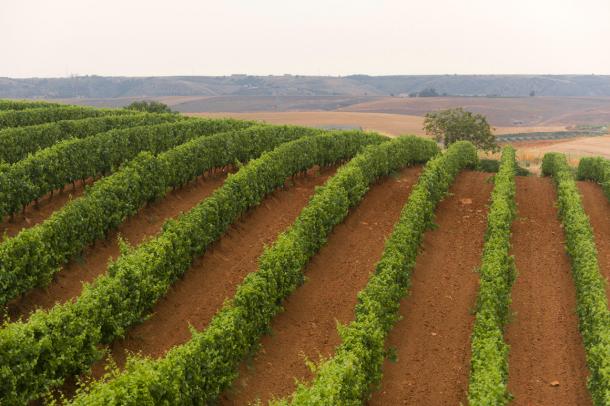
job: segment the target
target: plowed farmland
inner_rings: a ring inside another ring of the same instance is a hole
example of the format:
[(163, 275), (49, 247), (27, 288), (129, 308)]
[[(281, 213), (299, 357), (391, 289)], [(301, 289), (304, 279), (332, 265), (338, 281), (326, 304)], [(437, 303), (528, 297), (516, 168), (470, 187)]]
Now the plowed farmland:
[[(518, 176), (514, 148), (504, 147), (497, 173), (482, 172), (474, 145), (459, 141), (443, 151), (432, 140), (411, 136), (391, 138), (363, 131), (335, 131), (230, 120), (173, 117), (100, 110), (10, 102), (17, 113), (7, 114), (0, 138), (20, 137), (20, 154), (0, 163), (0, 230), (6, 235), (0, 244), (0, 296), (3, 308), (0, 332), (0, 405), (60, 403), (78, 405), (204, 404), (343, 405), (492, 405), (499, 404), (610, 405), (610, 319), (607, 279), (610, 275), (610, 160), (583, 157), (576, 172), (563, 154), (547, 153), (542, 163), (542, 176)], [(39, 143), (44, 131), (55, 131), (52, 146)], [(58, 134), (55, 121), (69, 121), (70, 133)], [(88, 152), (72, 160), (81, 147)]]

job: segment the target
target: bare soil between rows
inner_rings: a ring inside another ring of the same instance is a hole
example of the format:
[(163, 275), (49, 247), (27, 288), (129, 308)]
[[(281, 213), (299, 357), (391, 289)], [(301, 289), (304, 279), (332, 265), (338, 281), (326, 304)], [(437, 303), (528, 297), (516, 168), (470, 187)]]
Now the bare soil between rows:
[(287, 396), (295, 390), (295, 379), (304, 380), (312, 379), (312, 375), (306, 365), (306, 359), (318, 362), (320, 355), (328, 357), (340, 342), (336, 327), (337, 322), (345, 324), (353, 319), (358, 292), (365, 286), (376, 263), (380, 259), (386, 239), (390, 234), (395, 223), (421, 170), (420, 166), (403, 169), (397, 176), (384, 179), (372, 186), (360, 204), (354, 208), (343, 223), (335, 227), (326, 244), (304, 269), (307, 278), (305, 284), (297, 289), (284, 303), (285, 311), (278, 315), (271, 324), (272, 334), (262, 338), (260, 350), (253, 360), (245, 361), (240, 368), (240, 373), (232, 388), (222, 395), (220, 404), (243, 405), (258, 400), (264, 403), (274, 397)]
[(593, 182), (578, 182), (578, 186), (582, 197), (582, 200), (585, 211), (589, 217), (593, 229), (596, 247), (598, 252), (598, 261), (601, 274), (606, 280), (606, 290), (607, 296), (610, 302), (610, 271), (610, 203), (604, 193), (600, 185)]
[[(551, 179), (532, 177), (523, 178), (517, 177), (516, 199), (519, 217), (513, 222), (512, 249), (517, 270), (517, 277), (512, 288), (512, 319), (505, 330), (505, 338), (510, 347), (509, 360), (509, 390), (514, 396), (513, 405), (576, 405), (583, 406), (591, 404), (591, 399), (586, 387), (587, 370), (583, 343), (578, 328), (575, 287), (571, 273), (570, 262), (563, 246), (565, 239), (556, 208), (556, 193)], [(557, 386), (550, 385), (555, 381), (559, 382)]]
[(372, 394), (369, 405), (454, 405), (465, 404), (470, 364), (470, 337), (474, 320), (472, 311), (475, 305), (479, 278), (475, 271), (479, 267), (486, 226), (487, 207), (493, 185), (488, 180), (489, 174), (465, 171), (457, 176), (448, 196), (436, 208), (436, 229), (428, 231), (424, 236), (422, 250), (418, 256), (412, 275), (410, 293), (401, 303), (400, 312), (402, 318), (390, 333), (388, 339), (388, 346), (396, 350), (397, 362), (386, 360), (383, 367), (383, 376), (379, 390)]
[[(188, 341), (191, 337), (189, 325), (198, 330), (204, 329), (226, 300), (233, 296), (239, 284), (248, 273), (256, 271), (258, 258), (266, 246), (270, 245), (282, 231), (291, 225), (313, 194), (316, 187), (321, 185), (335, 172), (335, 168), (326, 168), (321, 172), (316, 168), (309, 171), (308, 175), (295, 177), (295, 183), (284, 190), (278, 190), (269, 195), (259, 206), (249, 211), (242, 219), (237, 222), (193, 264), (183, 277), (174, 283), (165, 297), (160, 300), (154, 307), (150, 318), (129, 330), (125, 338), (115, 341), (110, 348), (112, 357), (120, 368), (124, 366), (128, 354), (135, 353), (156, 358), (163, 356), (167, 350)], [(93, 371), (95, 377), (100, 377), (103, 372), (102, 363), (98, 363)]]
[(222, 184), (226, 176), (224, 172), (217, 172), (213, 175), (208, 174), (204, 177), (200, 177), (183, 188), (172, 191), (161, 199), (141, 209), (136, 215), (129, 218), (116, 229), (110, 233), (107, 239), (85, 249), (84, 253), (78, 258), (72, 260), (61, 269), (54, 277), (52, 281), (47, 287), (32, 289), (24, 295), (8, 304), (7, 309), (8, 319), (13, 321), (21, 317), (26, 317), (37, 309), (49, 309), (57, 303), (62, 303), (77, 297), (81, 293), (83, 284), (91, 282), (97, 277), (105, 273), (110, 260), (115, 259), (120, 255), (118, 240), (119, 235), (132, 246), (137, 246), (146, 239), (158, 233), (166, 220), (189, 210), (195, 206)]

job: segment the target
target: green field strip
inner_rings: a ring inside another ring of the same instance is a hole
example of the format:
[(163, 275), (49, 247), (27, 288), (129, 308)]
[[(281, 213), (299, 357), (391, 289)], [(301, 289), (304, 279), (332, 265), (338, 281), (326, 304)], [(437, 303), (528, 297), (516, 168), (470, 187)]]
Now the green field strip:
[(469, 406), (505, 405), (511, 400), (508, 390), (508, 347), (504, 339), (504, 327), (510, 315), (509, 310), (512, 284), (515, 278), (514, 261), (510, 254), (510, 243), (512, 223), (516, 215), (515, 195), (516, 191), (515, 179), (517, 168), (514, 148), (505, 146), (502, 153), (499, 172), (494, 176), (494, 186), (487, 221), (487, 227), (480, 271), (480, 281), (475, 318), (471, 343), (471, 367), (468, 394)]
[(115, 129), (127, 128), (145, 125), (151, 125), (181, 120), (186, 117), (173, 114), (158, 114), (140, 113), (127, 115), (123, 114), (87, 118), (76, 120), (63, 120), (55, 122), (22, 127), (8, 128), (0, 130), (0, 161), (11, 164), (23, 159), (39, 150), (50, 147), (62, 140), (73, 138), (83, 138)]
[(20, 100), (0, 99), (0, 111), (13, 110), (22, 110), (36, 108), (46, 108), (64, 106), (61, 104), (42, 101), (28, 100)]
[(122, 109), (100, 109), (88, 107), (66, 105), (64, 106), (36, 108), (17, 110), (0, 111), (0, 129), (34, 125), (64, 120), (81, 119), (89, 117), (98, 117), (106, 115), (126, 115), (135, 114), (134, 111)]

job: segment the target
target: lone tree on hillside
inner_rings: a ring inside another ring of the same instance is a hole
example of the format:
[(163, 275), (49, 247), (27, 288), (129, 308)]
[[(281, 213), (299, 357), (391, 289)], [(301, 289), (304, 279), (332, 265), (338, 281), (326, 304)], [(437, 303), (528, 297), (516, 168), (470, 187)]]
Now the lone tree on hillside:
[(156, 101), (136, 101), (123, 108), (130, 110), (134, 110), (143, 112), (156, 113), (174, 113), (166, 104)]
[(499, 149), (494, 136), (485, 116), (466, 111), (462, 108), (455, 108), (428, 113), (425, 118), (424, 125), (424, 129), (428, 135), (433, 135), (438, 142), (442, 142), (446, 147), (457, 141), (464, 140), (472, 142), (478, 148), (488, 151), (496, 151)]

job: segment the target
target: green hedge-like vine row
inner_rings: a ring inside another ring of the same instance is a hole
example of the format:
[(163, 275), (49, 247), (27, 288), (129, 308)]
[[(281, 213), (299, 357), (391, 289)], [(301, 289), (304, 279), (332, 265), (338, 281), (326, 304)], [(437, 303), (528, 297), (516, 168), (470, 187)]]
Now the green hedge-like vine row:
[(17, 127), (41, 124), (51, 122), (62, 120), (81, 119), (89, 117), (97, 117), (107, 115), (135, 114), (130, 110), (108, 109), (97, 109), (97, 108), (67, 105), (63, 106), (50, 106), (39, 108), (32, 108), (21, 110), (14, 110), (0, 111), (0, 129), (12, 127)]
[(9, 110), (21, 110), (34, 108), (57, 107), (62, 106), (61, 104), (40, 101), (24, 100), (16, 100), (0, 99), (0, 111)]
[(74, 120), (64, 120), (56, 122), (23, 127), (8, 128), (0, 131), (0, 162), (14, 163), (39, 150), (50, 147), (60, 141), (71, 138), (84, 138), (96, 134), (116, 129), (127, 128), (145, 125), (151, 125), (180, 120), (183, 116), (172, 114), (151, 114), (144, 113), (128, 115), (112, 115)]
[(382, 374), (381, 369), (386, 352), (383, 346), (387, 335), (399, 317), (400, 300), (405, 296), (424, 232), (433, 225), (434, 211), (438, 202), (444, 197), (458, 172), (466, 167), (474, 167), (477, 163), (476, 147), (467, 142), (458, 142), (451, 145), (447, 151), (428, 162), (402, 211), (373, 274), (367, 285), (359, 294), (353, 322), (339, 329), (342, 342), (336, 350), (334, 357), (324, 362), (316, 368), (318, 373), (311, 385), (299, 384), (292, 398), (271, 402), (278, 405), (361, 405), (368, 396), (374, 385), (380, 381)]
[(508, 347), (503, 338), (504, 327), (509, 316), (510, 294), (515, 275), (514, 264), (510, 251), (511, 226), (516, 215), (515, 194), (515, 177), (517, 169), (514, 148), (504, 147), (502, 154), (499, 171), (494, 178), (494, 187), (487, 222), (487, 227), (480, 271), (480, 283), (471, 346), (472, 351), (471, 368), (468, 397), (470, 406), (506, 405), (511, 398), (507, 387), (508, 377)]
[(134, 158), (141, 151), (159, 153), (198, 136), (247, 127), (252, 124), (248, 122), (232, 120), (182, 120), (177, 122), (135, 127), (110, 131), (85, 138), (65, 140), (38, 152), (0, 171), (0, 217), (18, 212), (33, 201), (76, 180), (107, 174), (124, 162)]
[[(146, 188), (145, 197), (161, 195), (169, 184), (179, 184), (193, 174), (255, 156), (285, 141), (302, 138), (281, 146), (246, 165), (235, 174), (228, 177), (223, 186), (189, 212), (165, 224), (161, 234), (124, 254), (109, 266), (108, 273), (84, 288), (82, 295), (75, 301), (56, 306), (48, 312), (38, 311), (25, 322), (11, 323), (0, 331), (0, 403), (12, 404), (25, 402), (42, 394), (46, 389), (61, 383), (65, 377), (85, 370), (100, 356), (99, 343), (109, 343), (124, 333), (125, 329), (144, 318), (158, 299), (162, 297), (173, 282), (189, 268), (194, 257), (198, 256), (248, 209), (259, 204), (266, 195), (284, 184), (286, 178), (316, 164), (327, 165), (353, 156), (365, 145), (382, 142), (385, 137), (354, 132), (315, 136), (320, 130), (291, 127), (262, 127), (200, 139), (162, 155), (157, 158), (145, 153), (127, 166), (119, 176), (106, 178), (104, 191), (97, 194), (101, 209), (92, 203), (81, 203), (80, 212), (102, 219), (107, 215), (102, 206), (121, 204), (129, 194)], [(131, 205), (124, 203), (128, 211)]]
[[(309, 260), (324, 244), (333, 227), (343, 221), (351, 208), (360, 202), (373, 181), (407, 165), (427, 160), (439, 151), (433, 141), (412, 137), (404, 137), (376, 146), (369, 147), (343, 167), (323, 187), (319, 188), (291, 227), (279, 236), (275, 243), (261, 255), (257, 272), (250, 273), (238, 288), (234, 298), (221, 309), (204, 331), (195, 333), (188, 343), (170, 350), (165, 358), (158, 361), (143, 359), (131, 360), (126, 372), (106, 384), (95, 384), (90, 392), (83, 394), (73, 402), (78, 405), (118, 405), (169, 404), (192, 405), (211, 404), (236, 376), (236, 369), (243, 358), (255, 348), (260, 338), (268, 329), (272, 319), (281, 309), (281, 302), (304, 281), (303, 269)], [(266, 183), (265, 178), (254, 177), (251, 184)]]
[(601, 157), (584, 157), (580, 159), (578, 168), (577, 175), (580, 180), (591, 180), (599, 183), (607, 199), (610, 199), (610, 161)]
[(573, 277), (575, 282), (577, 294), (577, 309), (581, 334), (584, 342), (590, 375), (588, 385), (594, 404), (600, 406), (610, 405), (610, 313), (605, 288), (605, 281), (600, 273), (593, 233), (588, 217), (583, 208), (581, 198), (572, 171), (567, 162), (565, 155), (556, 153), (548, 153), (544, 155), (542, 167), (543, 174), (552, 176), (557, 190), (560, 216), (566, 238), (566, 248), (571, 260)]
[[(42, 223), (26, 230), (0, 244), (0, 304), (4, 304), (33, 287), (46, 285), (62, 264), (120, 224), (147, 202), (165, 194), (169, 187), (175, 187), (185, 183), (218, 164), (231, 164), (236, 159), (248, 159), (281, 142), (316, 131), (304, 129), (288, 129), (254, 127), (248, 130), (212, 135), (205, 133), (210, 131), (231, 128), (233, 122), (226, 126), (219, 122), (211, 122), (204, 127), (192, 127), (191, 135), (205, 134), (156, 157), (149, 153), (144, 153), (112, 175), (99, 181), (90, 188), (85, 196), (70, 202)], [(250, 148), (233, 146), (230, 142), (237, 140), (247, 143), (251, 138), (254, 143)], [(271, 134), (277, 135), (277, 140), (268, 140)], [(151, 172), (150, 168), (156, 168), (158, 173)], [(215, 159), (208, 156), (213, 151)], [(226, 148), (224, 153), (220, 147)]]

